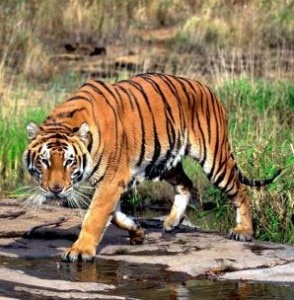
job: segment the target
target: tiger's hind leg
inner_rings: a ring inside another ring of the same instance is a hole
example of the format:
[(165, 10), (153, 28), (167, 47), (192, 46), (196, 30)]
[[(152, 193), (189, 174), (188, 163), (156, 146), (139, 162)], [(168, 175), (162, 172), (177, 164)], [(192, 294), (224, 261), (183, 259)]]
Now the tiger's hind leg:
[(183, 218), (186, 208), (189, 203), (191, 197), (191, 193), (193, 185), (192, 182), (184, 172), (182, 165), (182, 163), (178, 163), (175, 167), (168, 171), (162, 178), (173, 186), (175, 190), (175, 196), (173, 204), (171, 210), (169, 214), (165, 220), (163, 225), (164, 231), (169, 232), (176, 228), (182, 222)]
[(253, 237), (253, 230), (249, 199), (248, 199), (247, 195), (247, 191), (246, 187), (242, 184), (241, 185), (237, 179), (237, 189), (236, 193), (232, 196), (229, 194), (227, 194), (229, 198), (231, 198), (235, 207), (236, 211), (236, 226), (230, 230), (229, 234), (229, 238), (240, 241), (251, 241)]
[(129, 232), (130, 242), (131, 245), (142, 244), (145, 238), (145, 232), (143, 228), (132, 219), (130, 218), (125, 214), (121, 212), (120, 207), (120, 203), (118, 203), (118, 204), (112, 218), (111, 222), (116, 226), (121, 229), (126, 230)]
[(236, 210), (236, 226), (230, 230), (229, 234), (229, 238), (240, 241), (247, 241), (252, 240), (253, 234), (253, 230), (251, 214), (250, 209), (250, 203), (247, 194), (247, 188), (240, 182), (239, 177), (239, 173), (232, 155), (231, 154), (225, 162), (222, 168), (223, 172), (215, 172), (215, 174), (211, 176), (208, 176), (211, 182), (218, 188), (232, 201), (234, 206)]
[[(240, 241), (247, 241), (252, 240), (253, 234), (253, 230), (251, 214), (250, 209), (250, 203), (247, 194), (247, 190), (245, 186), (240, 182), (239, 177), (239, 173), (236, 164), (232, 155), (227, 155), (224, 153), (222, 153), (223, 160), (215, 165), (210, 167), (208, 163), (204, 167), (204, 171), (206, 172), (208, 179), (230, 199), (233, 203), (235, 207), (236, 211), (236, 226), (230, 230), (229, 234), (229, 238)], [(218, 151), (224, 151), (223, 149)]]

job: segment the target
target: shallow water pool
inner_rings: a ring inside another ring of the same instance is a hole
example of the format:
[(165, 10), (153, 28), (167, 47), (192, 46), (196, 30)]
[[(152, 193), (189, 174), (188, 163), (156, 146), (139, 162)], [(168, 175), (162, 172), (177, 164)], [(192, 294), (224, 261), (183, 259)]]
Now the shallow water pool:
[[(53, 279), (74, 282), (96, 282), (113, 285), (114, 289), (100, 293), (103, 299), (113, 299), (117, 297), (121, 299), (198, 299), (268, 299), (294, 299), (294, 285), (283, 285), (271, 283), (257, 283), (234, 281), (222, 281), (203, 279), (196, 279), (182, 273), (166, 272), (164, 265), (152, 265), (146, 264), (140, 265), (101, 259), (96, 259), (95, 263), (73, 264), (60, 262), (59, 258), (45, 259), (28, 259), (0, 258), (0, 266), (7, 268), (12, 272), (16, 270), (21, 273), (38, 278), (49, 280)], [(16, 288), (17, 284), (4, 280), (0, 280), (0, 297), (9, 297), (19, 299), (62, 299), (69, 295), (59, 292), (57, 297), (53, 295), (54, 289), (43, 289), (50, 290), (53, 294), (38, 292), (34, 285), (34, 279), (30, 283), (30, 288)], [(85, 299), (97, 299), (92, 292), (84, 294)]]

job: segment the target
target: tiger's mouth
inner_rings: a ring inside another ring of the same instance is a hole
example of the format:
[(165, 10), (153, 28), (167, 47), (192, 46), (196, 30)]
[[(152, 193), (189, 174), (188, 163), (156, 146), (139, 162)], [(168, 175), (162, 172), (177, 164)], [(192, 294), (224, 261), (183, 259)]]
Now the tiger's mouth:
[(47, 196), (49, 197), (45, 197), (43, 204), (51, 206), (62, 207), (71, 207), (69, 199), (65, 197), (51, 197)]
[(69, 197), (70, 197), (73, 192), (74, 189), (72, 185), (67, 186), (59, 185), (56, 184), (52, 186), (50, 184), (46, 185), (42, 184), (39, 184), (39, 188), (41, 192), (46, 199), (46, 200), (50, 200), (54, 199), (63, 200)]
[(89, 194), (88, 189), (85, 191), (78, 190), (77, 187), (70, 187), (70, 188), (63, 192), (56, 194), (58, 193), (53, 193), (49, 191), (43, 193), (43, 203), (46, 204), (50, 205), (63, 207), (74, 208), (87, 209), (89, 206), (91, 201), (91, 197)]

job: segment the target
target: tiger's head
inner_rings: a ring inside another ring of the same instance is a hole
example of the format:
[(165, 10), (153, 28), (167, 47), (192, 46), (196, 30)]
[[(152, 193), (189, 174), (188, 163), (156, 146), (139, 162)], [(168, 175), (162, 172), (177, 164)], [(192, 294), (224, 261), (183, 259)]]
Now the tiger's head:
[(23, 156), (23, 161), (24, 165), (39, 185), (39, 191), (45, 200), (53, 198), (58, 199), (68, 199), (72, 194), (76, 185), (89, 177), (92, 167), (92, 160), (89, 152), (87, 148), (89, 129), (88, 124), (84, 123), (74, 132), (64, 132), (64, 130), (45, 129), (30, 121), (27, 127), (29, 142)]

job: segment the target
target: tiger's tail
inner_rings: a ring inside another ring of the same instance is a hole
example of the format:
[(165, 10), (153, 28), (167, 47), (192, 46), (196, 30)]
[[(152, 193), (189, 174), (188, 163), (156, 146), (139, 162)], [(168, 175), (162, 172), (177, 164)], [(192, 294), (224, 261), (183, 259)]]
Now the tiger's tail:
[(282, 170), (283, 169), (280, 169), (276, 171), (274, 175), (270, 178), (262, 180), (254, 180), (250, 179), (245, 176), (239, 171), (239, 178), (240, 182), (244, 184), (245, 185), (253, 187), (261, 187), (267, 185), (271, 183), (281, 174)]

